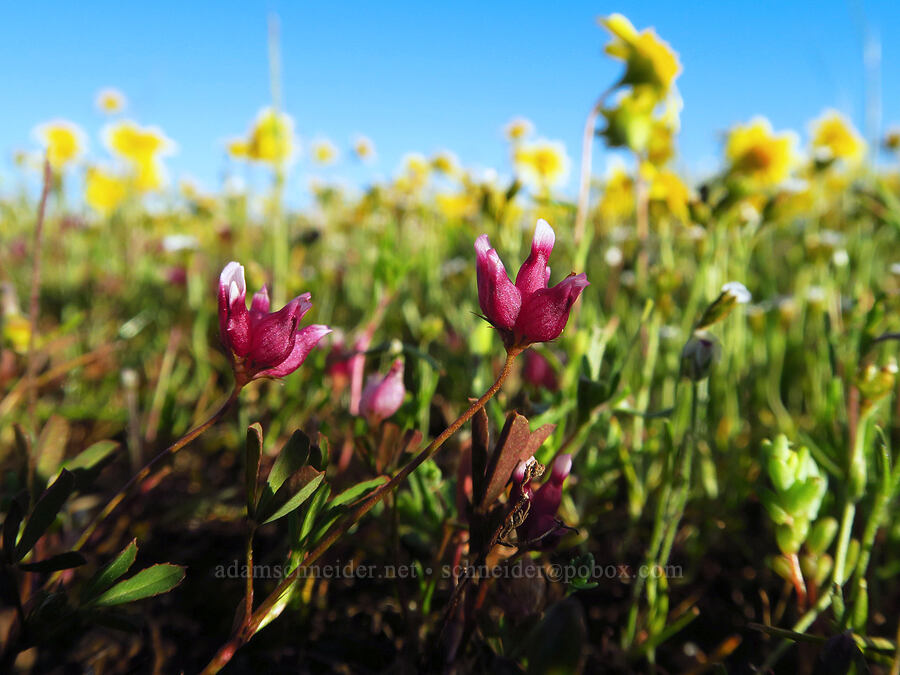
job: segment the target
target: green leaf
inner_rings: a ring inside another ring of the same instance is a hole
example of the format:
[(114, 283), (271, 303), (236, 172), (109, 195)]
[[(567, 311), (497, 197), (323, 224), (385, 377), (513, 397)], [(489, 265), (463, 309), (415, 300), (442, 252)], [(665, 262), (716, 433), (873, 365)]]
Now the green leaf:
[(312, 530), (317, 518), (325, 505), (330, 495), (331, 489), (327, 483), (322, 483), (316, 493), (305, 509), (302, 520), (297, 540), (298, 546), (309, 535)]
[(77, 567), (86, 563), (86, 560), (82, 554), (75, 551), (71, 551), (53, 556), (44, 560), (32, 563), (21, 563), (18, 565), (19, 569), (30, 572), (44, 573), (57, 571)]
[(319, 433), (316, 443), (311, 446), (309, 464), (319, 471), (325, 471), (329, 460), (329, 443), (327, 438), (323, 434)]
[[(263, 520), (261, 524), (267, 524), (276, 520), (292, 512), (305, 502), (315, 491), (324, 478), (324, 472), (318, 472), (313, 478), (306, 482), (300, 490), (295, 493), (279, 508), (270, 516)], [(276, 502), (278, 497), (276, 493)]]
[(248, 427), (246, 439), (245, 472), (245, 479), (247, 506), (248, 514), (252, 517), (255, 512), (259, 493), (258, 478), (263, 445), (263, 435), (260, 423), (254, 423)]
[(385, 483), (390, 479), (386, 476), (381, 476), (369, 480), (363, 481), (343, 491), (337, 495), (329, 502), (328, 506), (333, 507), (351, 503), (355, 501), (366, 492)]
[(813, 554), (817, 556), (821, 555), (827, 551), (831, 544), (838, 530), (838, 521), (832, 517), (827, 517), (817, 520), (810, 530), (806, 543), (808, 550)]
[(83, 470), (89, 470), (98, 464), (119, 447), (119, 443), (111, 440), (102, 440), (91, 445), (80, 453), (75, 457), (65, 462), (63, 466), (70, 471)]
[(276, 493), (286, 480), (307, 463), (310, 454), (311, 442), (304, 432), (296, 430), (278, 456), (267, 478), (267, 482), (273, 493)]
[(168, 592), (182, 582), (186, 572), (183, 567), (166, 563), (156, 565), (142, 570), (130, 578), (118, 583), (94, 600), (91, 604), (98, 606), (113, 606), (135, 601)]
[(68, 421), (60, 415), (55, 414), (50, 416), (42, 430), (35, 446), (35, 453), (36, 457), (35, 470), (39, 477), (46, 479), (55, 474), (62, 464), (66, 445), (70, 435), (70, 427)]
[(61, 508), (71, 493), (74, 486), (74, 476), (70, 471), (63, 469), (59, 476), (47, 489), (38, 501), (28, 519), (21, 537), (15, 549), (15, 560), (19, 561), (29, 552), (54, 521)]
[(83, 594), (83, 599), (89, 599), (98, 595), (109, 588), (112, 584), (127, 572), (135, 561), (138, 549), (134, 538), (123, 551), (113, 560), (100, 570), (88, 583)]
[(14, 554), (16, 541), (22, 520), (24, 516), (24, 510), (18, 498), (14, 498), (11, 502), (4, 521), (3, 532), (3, 549), (4, 559), (10, 563), (14, 562)]

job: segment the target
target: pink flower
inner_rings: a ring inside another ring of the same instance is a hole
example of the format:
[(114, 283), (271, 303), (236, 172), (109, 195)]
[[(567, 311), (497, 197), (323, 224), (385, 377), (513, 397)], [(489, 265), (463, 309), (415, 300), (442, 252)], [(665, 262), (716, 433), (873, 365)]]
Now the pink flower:
[(517, 529), (517, 536), (520, 542), (530, 547), (545, 549), (553, 548), (567, 529), (558, 518), (556, 514), (561, 502), (563, 485), (571, 470), (573, 457), (569, 454), (562, 454), (557, 456), (553, 463), (550, 478), (535, 491), (530, 484), (524, 485), (525, 472), (525, 463), (520, 463), (513, 473), (513, 490), (510, 498), (515, 501), (524, 497), (531, 500), (531, 506), (524, 522)]
[(298, 368), (311, 350), (332, 329), (323, 325), (311, 325), (299, 330), (299, 323), (311, 306), (311, 297), (308, 292), (295, 298), (277, 312), (269, 312), (270, 302), (265, 286), (253, 296), (249, 312), (246, 305), (246, 288), (243, 266), (236, 262), (229, 262), (220, 275), (218, 294), (218, 309), (221, 338), (232, 359), (238, 380), (245, 383), (253, 379), (266, 377), (277, 378), (284, 377)]
[(362, 392), (360, 403), (360, 414), (369, 419), (372, 424), (377, 424), (390, 417), (398, 410), (402, 403), (406, 392), (403, 380), (404, 365), (402, 360), (397, 359), (386, 376), (370, 375)]
[(558, 381), (556, 373), (553, 367), (547, 359), (537, 351), (529, 350), (525, 356), (525, 363), (522, 374), (523, 379), (535, 387), (540, 388), (544, 388), (550, 391), (556, 391), (558, 388)]
[(555, 240), (555, 234), (547, 222), (541, 218), (536, 225), (530, 254), (519, 270), (514, 285), (510, 280), (496, 250), (491, 247), (486, 233), (477, 238), (475, 245), (477, 256), (477, 281), (480, 306), (487, 319), (500, 333), (508, 350), (512, 348), (523, 348), (534, 342), (545, 342), (557, 338), (565, 327), (572, 306), (588, 283), (585, 274), (572, 274), (552, 288), (548, 288), (551, 268), (547, 265)]

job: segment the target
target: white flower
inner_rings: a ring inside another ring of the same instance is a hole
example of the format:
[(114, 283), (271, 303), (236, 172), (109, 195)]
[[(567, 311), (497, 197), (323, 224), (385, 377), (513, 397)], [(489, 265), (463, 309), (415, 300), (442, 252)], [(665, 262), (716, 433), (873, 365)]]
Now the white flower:
[(163, 249), (167, 252), (175, 252), (185, 250), (192, 250), (198, 248), (199, 244), (195, 236), (183, 234), (172, 234), (164, 237), (162, 243)]
[(733, 297), (736, 303), (741, 304), (749, 303), (752, 299), (752, 295), (748, 290), (741, 282), (731, 281), (722, 286), (721, 292), (729, 295)]
[(611, 267), (619, 267), (623, 261), (623, 254), (620, 248), (616, 246), (612, 246), (607, 249), (604, 257), (606, 264)]

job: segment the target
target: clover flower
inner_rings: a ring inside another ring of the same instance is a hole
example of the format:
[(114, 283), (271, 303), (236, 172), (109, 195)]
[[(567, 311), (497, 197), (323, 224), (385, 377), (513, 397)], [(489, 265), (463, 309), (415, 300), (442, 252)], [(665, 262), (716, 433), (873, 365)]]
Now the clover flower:
[(496, 250), (490, 247), (488, 236), (484, 233), (475, 242), (477, 257), (477, 279), (479, 303), (487, 320), (500, 332), (507, 350), (523, 348), (534, 342), (547, 342), (559, 336), (567, 323), (570, 309), (588, 283), (585, 274), (572, 274), (552, 288), (548, 287), (550, 269), (547, 264), (555, 242), (555, 232), (545, 220), (539, 219), (536, 226), (530, 254), (520, 268), (514, 285), (510, 280)]
[(218, 294), (218, 309), (221, 338), (231, 357), (239, 384), (263, 377), (279, 378), (290, 374), (301, 365), (311, 350), (332, 329), (323, 325), (311, 325), (299, 330), (299, 323), (312, 305), (310, 293), (305, 293), (293, 299), (279, 311), (269, 313), (270, 304), (267, 290), (265, 286), (253, 296), (249, 312), (246, 305), (246, 288), (243, 266), (236, 262), (229, 262), (220, 275)]

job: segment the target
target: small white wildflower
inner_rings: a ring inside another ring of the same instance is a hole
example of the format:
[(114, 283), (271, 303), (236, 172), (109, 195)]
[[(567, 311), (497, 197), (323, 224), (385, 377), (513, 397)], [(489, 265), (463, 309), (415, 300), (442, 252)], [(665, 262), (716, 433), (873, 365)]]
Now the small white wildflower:
[(821, 305), (826, 301), (826, 291), (820, 286), (811, 286), (807, 289), (806, 298), (809, 303)]
[(749, 303), (752, 299), (752, 295), (748, 290), (741, 282), (731, 281), (722, 286), (721, 292), (734, 297), (736, 303), (741, 304)]
[(894, 275), (900, 276), (900, 262), (894, 262), (890, 267), (890, 272)]
[(664, 340), (675, 340), (681, 337), (682, 332), (680, 327), (676, 325), (664, 325), (660, 327), (659, 332), (660, 338)]
[(606, 264), (611, 267), (619, 267), (623, 261), (623, 254), (620, 248), (616, 246), (612, 246), (607, 249), (604, 257)]
[(701, 241), (706, 237), (707, 233), (706, 229), (701, 226), (697, 224), (693, 224), (687, 231), (688, 238), (694, 241)]
[(167, 252), (176, 252), (184, 250), (192, 250), (198, 248), (199, 244), (197, 238), (191, 235), (181, 234), (173, 234), (164, 237), (162, 243), (163, 249)]
[(833, 264), (837, 267), (846, 267), (849, 263), (849, 255), (845, 249), (838, 249), (833, 253), (832, 260)]

